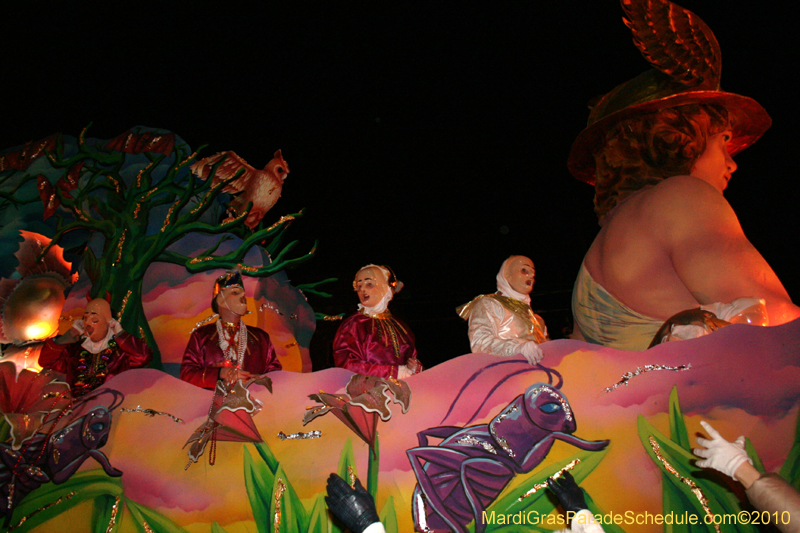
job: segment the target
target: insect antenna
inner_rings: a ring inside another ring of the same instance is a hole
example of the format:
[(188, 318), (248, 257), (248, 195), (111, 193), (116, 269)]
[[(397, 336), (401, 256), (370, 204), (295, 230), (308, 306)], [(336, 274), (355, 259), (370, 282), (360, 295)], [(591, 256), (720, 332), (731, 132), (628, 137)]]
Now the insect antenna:
[(483, 401), (470, 418), (464, 425), (471, 423), (477, 416), (480, 411), (486, 404), (493, 393), (505, 382), (512, 377), (532, 371), (537, 369), (523, 369), (518, 371), (511, 373), (507, 375), (495, 384), (495, 385), (489, 392), (486, 396)]
[(553, 374), (558, 378), (558, 384), (554, 385), (556, 388), (560, 389), (563, 383), (563, 377), (555, 370), (536, 363), (532, 368), (526, 361), (516, 360), (505, 360), (488, 365), (472, 374), (462, 386), (442, 420), (440, 424), (444, 422), (452, 412), (458, 401), (469, 385), (473, 382), (485, 371), (501, 365), (514, 364), (522, 364), (527, 365), (525, 369), (515, 372), (506, 376), (495, 385), (486, 397), (481, 405), (469, 421), (471, 422), (492, 394), (499, 386), (510, 378), (517, 375), (532, 371), (544, 371), (548, 376), (548, 383), (553, 385)]
[(548, 384), (553, 385), (553, 374), (558, 378), (558, 383), (554, 385), (555, 388), (560, 389), (563, 384), (563, 378), (559, 372), (554, 369), (544, 366), (537, 362), (536, 368), (541, 370), (548, 374)]
[(106, 408), (111, 412), (124, 402), (124, 394), (114, 389), (104, 388), (100, 388), (84, 396), (81, 400), (87, 401), (98, 398), (106, 394), (111, 395), (113, 399), (111, 404)]
[(515, 360), (513, 361), (502, 361), (488, 365), (473, 373), (462, 386), (445, 415), (439, 424), (442, 424), (451, 413), (463, 393), (470, 384), (477, 379), (477, 377), (488, 369), (502, 365), (511, 364), (522, 363), (524, 362)]

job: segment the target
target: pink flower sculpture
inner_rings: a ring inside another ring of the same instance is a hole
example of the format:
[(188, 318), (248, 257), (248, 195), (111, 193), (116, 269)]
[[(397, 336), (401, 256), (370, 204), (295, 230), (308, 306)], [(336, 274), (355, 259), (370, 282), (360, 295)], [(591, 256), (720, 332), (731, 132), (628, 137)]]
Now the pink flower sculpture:
[(65, 408), (70, 403), (69, 386), (66, 382), (60, 380), (57, 375), (49, 372), (38, 373), (23, 369), (17, 376), (15, 363), (3, 362), (0, 365), (0, 412), (9, 425), (13, 449), (18, 450), (25, 441), (32, 437), (42, 425), (44, 418), (52, 412)]
[(338, 418), (360, 438), (369, 445), (373, 453), (378, 417), (387, 422), (391, 418), (390, 401), (402, 405), (402, 412), (406, 414), (410, 405), (411, 392), (409, 386), (402, 380), (357, 374), (351, 377), (346, 388), (346, 394), (339, 395), (322, 392), (310, 395), (309, 398), (323, 404), (307, 411), (303, 419), (303, 425), (331, 411)]
[(251, 417), (258, 413), (263, 405), (259, 400), (251, 397), (247, 388), (254, 383), (263, 385), (272, 393), (272, 381), (268, 376), (262, 375), (251, 378), (244, 383), (240, 380), (228, 387), (220, 381), (217, 386), (208, 418), (192, 435), (183, 446), (191, 444), (188, 454), (191, 462), (196, 462), (203, 453), (209, 440), (258, 443), (263, 440)]

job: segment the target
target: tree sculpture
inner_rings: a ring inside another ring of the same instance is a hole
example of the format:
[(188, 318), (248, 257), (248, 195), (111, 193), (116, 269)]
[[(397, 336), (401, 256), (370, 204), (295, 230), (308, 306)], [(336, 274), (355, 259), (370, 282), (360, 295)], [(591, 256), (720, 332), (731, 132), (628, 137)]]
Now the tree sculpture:
[[(252, 202), (234, 218), (217, 223), (222, 218), (218, 197), (221, 190), (244, 174), (245, 168), (220, 181), (213, 178), (226, 157), (221, 157), (202, 180), (188, 169), (197, 156), (181, 138), (168, 131), (137, 127), (109, 141), (86, 138), (86, 128), (77, 139), (56, 134), (36, 143), (29, 143), (0, 155), (0, 212), (14, 208), (20, 211), (42, 202), (45, 221), (55, 214), (55, 224), (50, 220), (52, 241), (39, 257), (56, 244), (75, 250), (73, 235), (78, 234), (79, 249), (83, 250), (83, 266), (91, 282), (90, 298), (108, 298), (124, 329), (145, 338), (154, 351), (153, 367), (161, 367), (161, 357), (144, 314), (142, 303), (142, 284), (147, 269), (153, 262), (165, 262), (183, 266), (190, 274), (219, 269), (241, 268), (243, 274), (252, 277), (264, 277), (307, 260), (314, 255), (316, 243), (308, 253), (294, 257), (289, 256), (297, 241), (282, 246), (282, 241), (291, 222), (302, 215), (303, 211), (283, 216), (269, 226), (261, 223), (251, 229), (245, 226)], [(216, 242), (203, 252), (186, 252), (187, 247), (175, 244), (193, 235), (210, 235)], [(244, 257), (253, 247), (262, 247), (272, 259), (261, 266), (244, 265)], [(321, 294), (314, 289), (325, 281), (299, 286), (307, 292)], [(236, 236), (242, 241), (230, 251), (231, 245), (222, 244)]]

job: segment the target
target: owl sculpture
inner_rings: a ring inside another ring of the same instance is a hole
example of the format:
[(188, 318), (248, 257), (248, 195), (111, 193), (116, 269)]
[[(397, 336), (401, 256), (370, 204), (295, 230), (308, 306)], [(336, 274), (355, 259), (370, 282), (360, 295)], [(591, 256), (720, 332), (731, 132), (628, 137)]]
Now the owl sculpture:
[(282, 156), (280, 149), (274, 153), (273, 159), (261, 170), (256, 169), (232, 151), (221, 152), (201, 160), (191, 166), (191, 171), (201, 179), (208, 179), (214, 165), (221, 161), (213, 177), (212, 186), (216, 186), (234, 176), (239, 169), (244, 169), (243, 174), (225, 186), (222, 191), (234, 196), (227, 208), (233, 218), (238, 217), (246, 210), (248, 203), (252, 202), (252, 208), (245, 221), (245, 225), (252, 230), (259, 224), (267, 212), (275, 205), (281, 194), (283, 183), (289, 172), (288, 166)]

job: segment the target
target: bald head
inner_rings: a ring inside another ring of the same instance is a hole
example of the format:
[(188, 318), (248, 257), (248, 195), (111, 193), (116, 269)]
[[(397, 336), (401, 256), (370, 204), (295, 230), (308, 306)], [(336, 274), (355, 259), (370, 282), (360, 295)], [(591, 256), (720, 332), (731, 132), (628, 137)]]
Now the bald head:
[(112, 318), (110, 306), (108, 302), (102, 299), (96, 299), (89, 302), (86, 307), (83, 315), (84, 325), (84, 331), (89, 338), (94, 342), (98, 342), (104, 339), (108, 333), (109, 323)]

